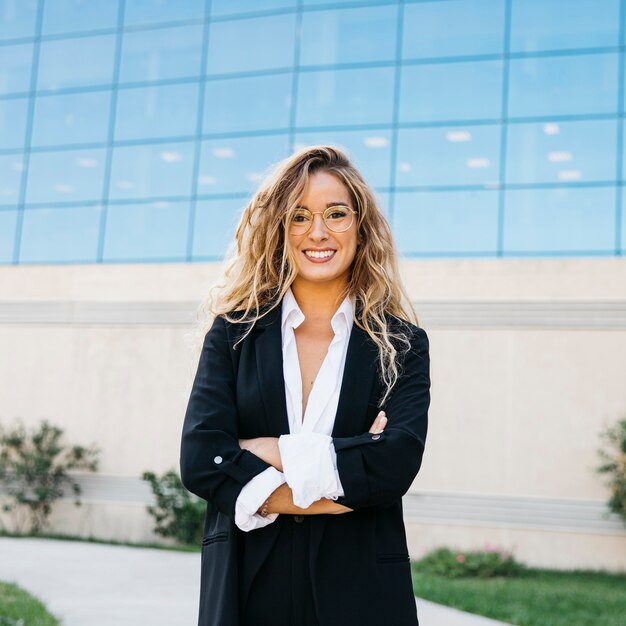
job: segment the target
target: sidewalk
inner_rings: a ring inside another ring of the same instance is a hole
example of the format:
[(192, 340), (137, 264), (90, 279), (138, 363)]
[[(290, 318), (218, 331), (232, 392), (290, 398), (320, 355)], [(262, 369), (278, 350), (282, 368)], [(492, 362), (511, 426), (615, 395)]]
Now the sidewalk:
[[(69, 541), (23, 538), (0, 538), (0, 580), (16, 583), (42, 600), (53, 614), (62, 619), (64, 626), (196, 626), (199, 594), (200, 554)], [(417, 599), (420, 626), (503, 626), (501, 623)]]

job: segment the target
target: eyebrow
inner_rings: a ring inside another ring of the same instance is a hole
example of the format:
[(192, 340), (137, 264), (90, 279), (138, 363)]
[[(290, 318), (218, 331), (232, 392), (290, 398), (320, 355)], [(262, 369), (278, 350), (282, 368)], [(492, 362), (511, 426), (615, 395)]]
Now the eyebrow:
[[(351, 208), (350, 204), (346, 202), (342, 201), (334, 201), (326, 204), (326, 208), (329, 208), (335, 206), (346, 206), (349, 208)], [(304, 209), (309, 210), (306, 206), (300, 204), (295, 207)]]

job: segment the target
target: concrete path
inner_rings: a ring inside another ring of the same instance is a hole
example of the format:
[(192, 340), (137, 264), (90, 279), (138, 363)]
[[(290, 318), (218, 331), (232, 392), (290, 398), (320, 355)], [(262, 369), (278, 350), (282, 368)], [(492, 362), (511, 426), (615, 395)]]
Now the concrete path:
[[(186, 553), (162, 550), (56, 540), (0, 537), (0, 580), (16, 583), (42, 600), (53, 614), (62, 619), (64, 626), (196, 626), (199, 594), (200, 553)], [(419, 626), (502, 626), (502, 622), (497, 622), (418, 599)]]

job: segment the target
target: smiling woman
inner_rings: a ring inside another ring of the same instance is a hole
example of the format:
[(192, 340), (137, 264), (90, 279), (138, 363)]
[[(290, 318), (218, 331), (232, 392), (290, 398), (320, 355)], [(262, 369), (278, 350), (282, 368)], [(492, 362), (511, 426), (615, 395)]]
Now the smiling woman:
[(234, 253), (206, 306), (214, 317), (205, 337), (182, 431), (181, 474), (185, 487), (208, 501), (203, 536), (199, 626), (240, 626), (268, 624), (275, 626), (332, 626), (339, 624), (414, 626), (418, 623), (412, 588), (401, 501), (420, 468), (425, 443), (430, 395), (428, 340), (400, 284), (392, 234), (371, 190), (345, 153), (330, 145), (305, 148), (278, 164), (246, 206), (237, 229)]

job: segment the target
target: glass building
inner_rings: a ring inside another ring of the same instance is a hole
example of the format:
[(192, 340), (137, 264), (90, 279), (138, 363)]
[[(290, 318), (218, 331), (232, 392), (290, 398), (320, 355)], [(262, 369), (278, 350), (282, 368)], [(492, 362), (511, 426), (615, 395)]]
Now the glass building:
[(624, 60), (625, 0), (466, 0), (329, 2), (322, 0), (0, 0), (0, 263), (185, 262), (221, 259), (243, 205), (270, 165), (303, 145), (326, 142), (344, 145), (376, 191), (405, 257), (477, 257), (622, 255), (626, 250), (626, 221), (623, 208)]

